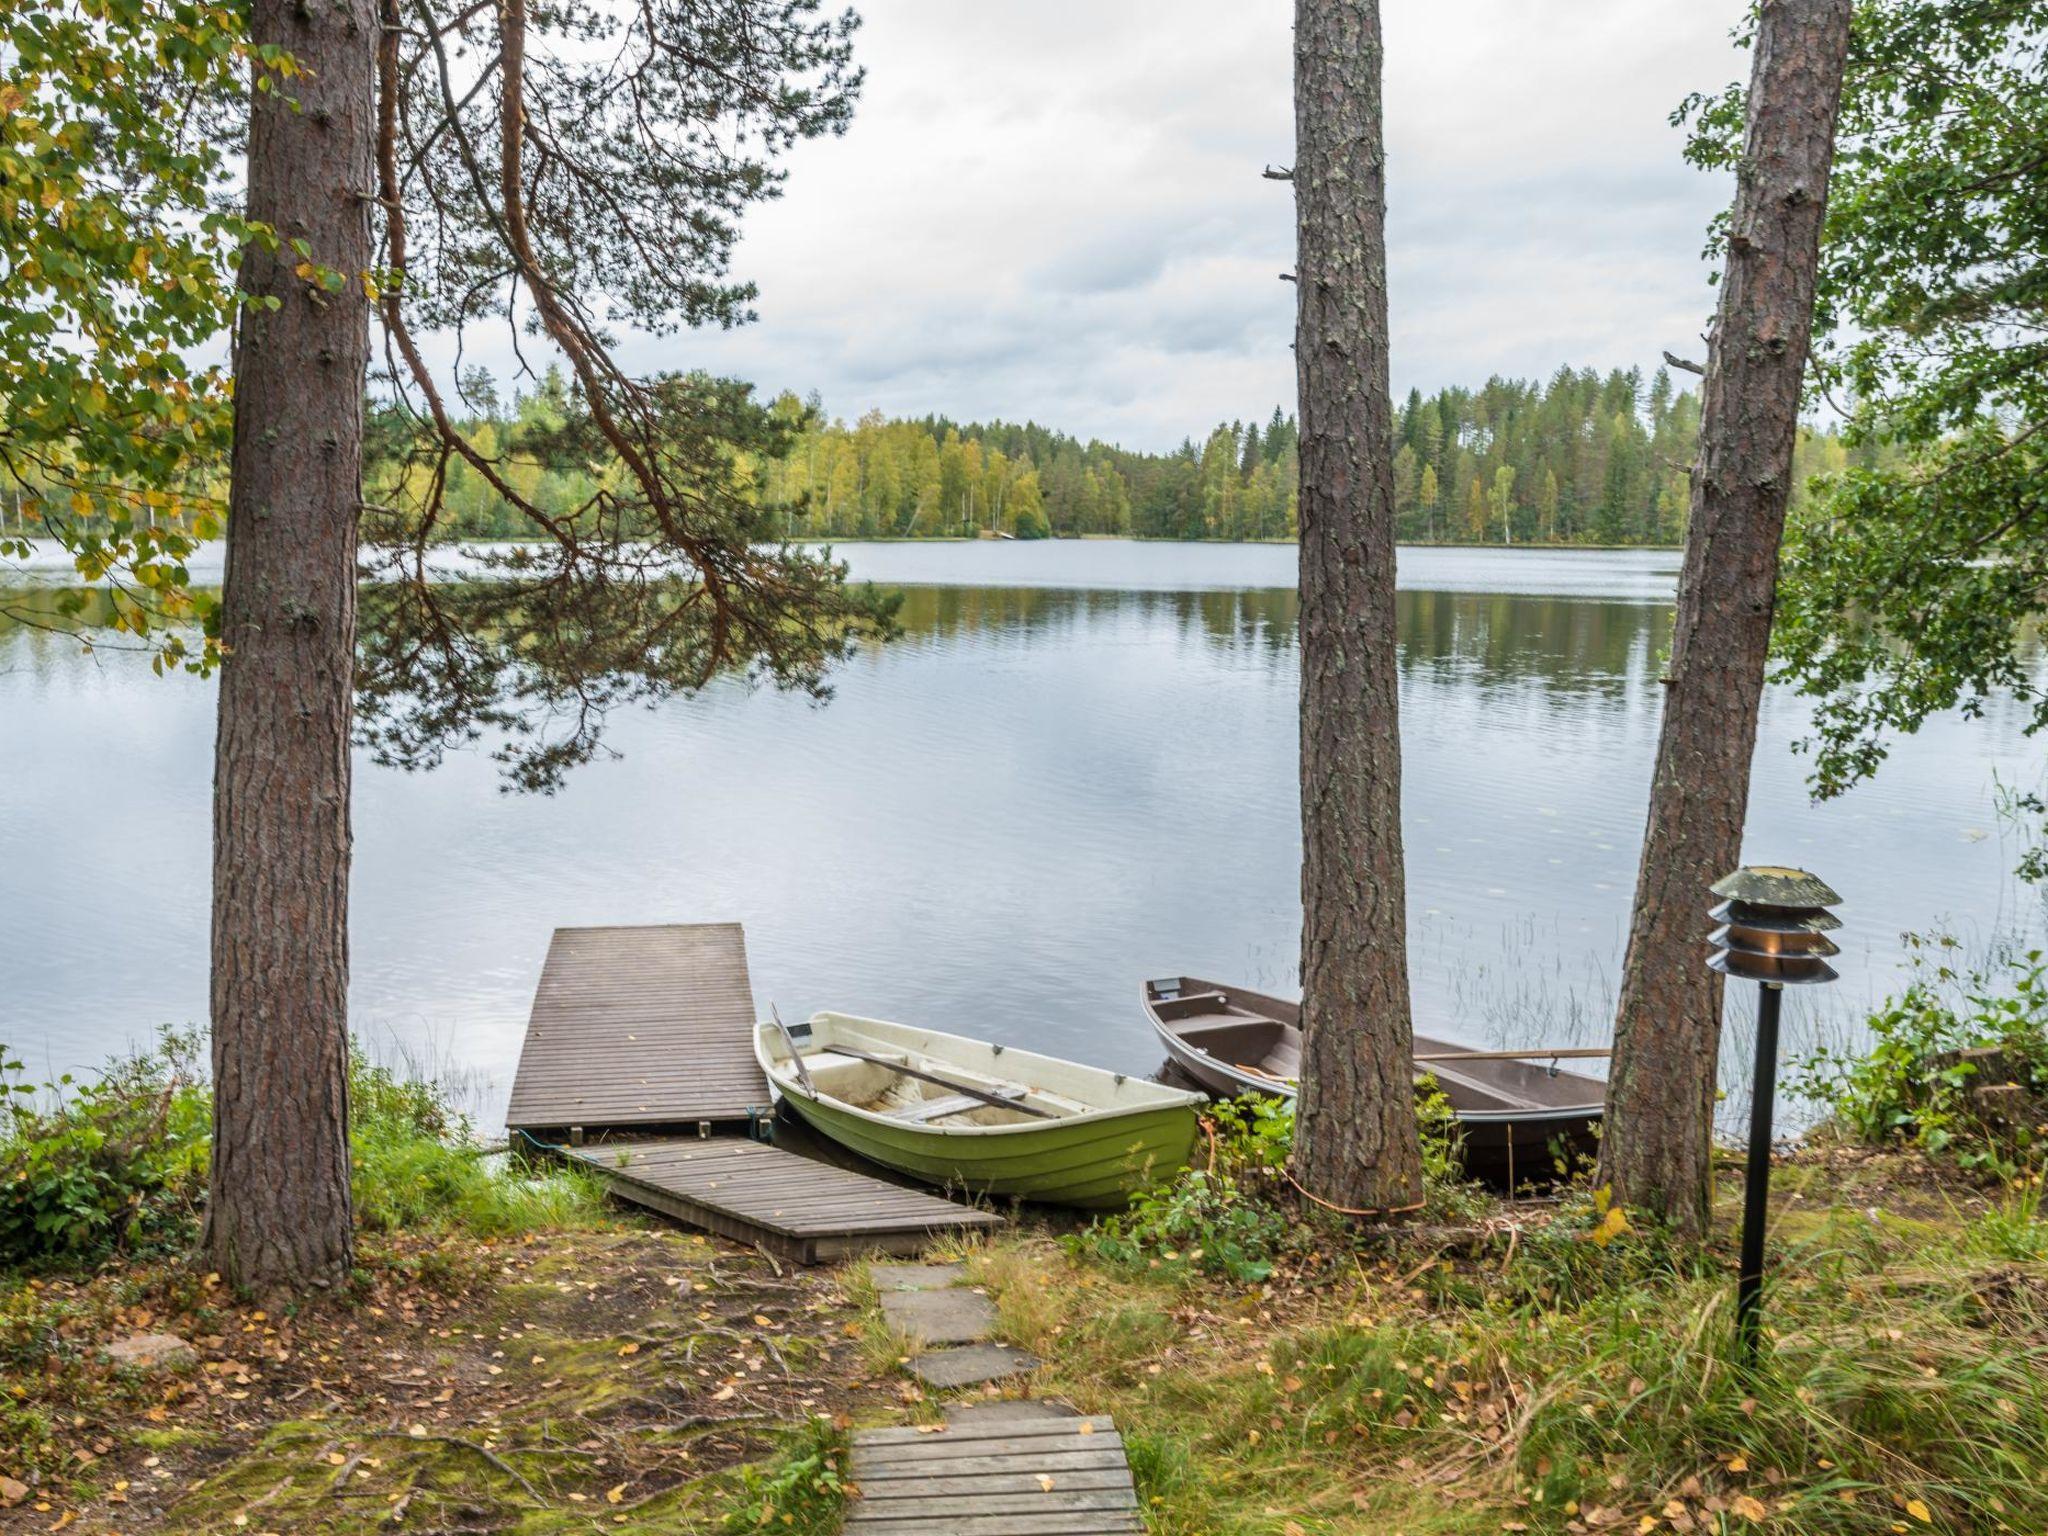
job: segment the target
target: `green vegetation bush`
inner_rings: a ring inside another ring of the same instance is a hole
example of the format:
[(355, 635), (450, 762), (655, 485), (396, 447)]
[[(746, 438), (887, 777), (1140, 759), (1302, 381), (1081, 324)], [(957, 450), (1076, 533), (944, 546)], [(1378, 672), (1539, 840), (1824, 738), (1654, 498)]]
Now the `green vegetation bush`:
[(827, 1416), (813, 1418), (790, 1436), (776, 1460), (765, 1467), (744, 1467), (739, 1500), (725, 1516), (724, 1529), (736, 1535), (766, 1529), (798, 1536), (829, 1536), (839, 1530), (847, 1495), (844, 1474), (850, 1452), (850, 1437)]
[[(1292, 1100), (1253, 1097), (1216, 1102), (1205, 1113), (1211, 1141), (1208, 1162), (1138, 1196), (1125, 1211), (1098, 1219), (1076, 1242), (1098, 1257), (1122, 1266), (1221, 1275), (1245, 1283), (1265, 1280), (1289, 1242), (1304, 1230), (1295, 1209), (1299, 1202), (1283, 1174), (1294, 1144), (1295, 1108)], [(1427, 1209), (1438, 1216), (1468, 1214), (1484, 1199), (1465, 1179), (1460, 1161), (1460, 1132), (1450, 1103), (1432, 1079), (1423, 1079), (1416, 1096)]]
[(1792, 1090), (1826, 1107), (1832, 1128), (1849, 1139), (1874, 1146), (1905, 1144), (1954, 1161), (1965, 1170), (2009, 1179), (2038, 1164), (2044, 1147), (2041, 1125), (1991, 1122), (1971, 1102), (1980, 1066), (1964, 1052), (1993, 1050), (2013, 1079), (2039, 1101), (2048, 1091), (2048, 965), (2041, 950), (2001, 951), (1980, 964), (1962, 963), (1955, 938), (1907, 936), (1915, 975), (1905, 991), (1870, 1015), (1866, 1023), (1874, 1043), (1866, 1053), (1824, 1048), (1793, 1064)]
[(1249, 1193), (1227, 1172), (1192, 1169), (1172, 1182), (1139, 1195), (1125, 1211), (1100, 1218), (1080, 1240), (1099, 1257), (1124, 1266), (1188, 1269), (1224, 1275), (1244, 1283), (1267, 1278), (1290, 1229), (1284, 1215), (1268, 1202)]
[(200, 1080), (196, 1034), (166, 1030), (153, 1047), (115, 1060), (96, 1081), (78, 1082), (68, 1075), (40, 1087), (25, 1080), (22, 1063), (0, 1048), (0, 1265), (91, 1263), (112, 1252), (163, 1248), (187, 1240), (205, 1191), (211, 1099)]
[[(24, 1080), (22, 1064), (0, 1046), (0, 1267), (86, 1266), (118, 1254), (165, 1252), (195, 1241), (207, 1184), (211, 1107), (196, 1032), (165, 1030), (152, 1048), (117, 1059), (91, 1082), (66, 1077), (37, 1087)], [(589, 1178), (567, 1170), (534, 1179), (485, 1155), (439, 1085), (374, 1064), (357, 1054), (352, 1058), (350, 1083), (352, 1186), (359, 1226), (369, 1231), (437, 1232), (458, 1229), (485, 1236), (587, 1222), (601, 1209), (601, 1194)]]

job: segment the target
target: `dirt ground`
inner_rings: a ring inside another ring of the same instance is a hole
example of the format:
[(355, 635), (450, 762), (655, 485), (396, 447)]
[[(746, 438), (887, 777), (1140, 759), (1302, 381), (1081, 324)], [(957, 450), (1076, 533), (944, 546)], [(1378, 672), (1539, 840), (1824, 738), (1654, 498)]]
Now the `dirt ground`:
[[(463, 1238), (378, 1252), (359, 1295), (285, 1317), (228, 1299), (215, 1285), (164, 1275), (43, 1289), (46, 1312), (57, 1317), (46, 1380), (9, 1383), (13, 1399), (57, 1405), (54, 1457), (70, 1475), (47, 1480), (0, 1514), (0, 1530), (104, 1532), (543, 1532), (617, 1528), (714, 1529), (737, 1469), (773, 1453), (776, 1428), (822, 1415), (842, 1423), (918, 1397), (904, 1381), (873, 1376), (862, 1353), (860, 1314), (840, 1272), (792, 1270), (732, 1243), (639, 1224), (613, 1231), (559, 1233), (495, 1246)], [(106, 1339), (167, 1331), (191, 1342), (198, 1359), (145, 1373), (111, 1370), (94, 1358)], [(52, 1483), (91, 1492), (75, 1504)]]

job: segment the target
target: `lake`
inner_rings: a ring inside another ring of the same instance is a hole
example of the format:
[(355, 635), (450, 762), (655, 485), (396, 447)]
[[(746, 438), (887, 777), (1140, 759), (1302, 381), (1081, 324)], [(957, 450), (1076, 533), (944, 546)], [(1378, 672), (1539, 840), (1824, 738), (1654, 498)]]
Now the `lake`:
[[(826, 1007), (978, 1034), (1135, 1071), (1157, 1064), (1136, 996), (1142, 977), (1189, 972), (1282, 992), (1295, 987), (1299, 919), (1294, 548), (1091, 542), (841, 545), (858, 576), (904, 588), (904, 638), (846, 664), (828, 705), (730, 684), (615, 721), (617, 759), (582, 769), (551, 799), (502, 794), (492, 764), (473, 755), (419, 777), (359, 765), (352, 920), (352, 1022), (370, 1050), (451, 1071), (482, 1124), (500, 1114), (550, 930), (558, 925), (735, 919), (745, 922), (758, 1002), (792, 1020)], [(1485, 1045), (1604, 1043), (1640, 842), (1678, 560), (1676, 553), (1409, 549), (1400, 556), (1400, 625), (1411, 956), (1418, 1027)], [(152, 676), (145, 662), (0, 619), (0, 903), (9, 939), (0, 966), (0, 1036), (38, 1075), (89, 1067), (165, 1023), (205, 1019), (212, 685)], [(1839, 1028), (1897, 984), (1901, 932), (1950, 925), (1984, 935), (2015, 918), (1995, 785), (2035, 785), (2040, 763), (2010, 716), (1935, 722), (1846, 800), (1811, 806), (1791, 744), (1807, 718), (1801, 700), (1775, 692), (1765, 707), (1746, 857), (1809, 866), (1844, 894), (1842, 984), (1793, 999), (1791, 1043)]]

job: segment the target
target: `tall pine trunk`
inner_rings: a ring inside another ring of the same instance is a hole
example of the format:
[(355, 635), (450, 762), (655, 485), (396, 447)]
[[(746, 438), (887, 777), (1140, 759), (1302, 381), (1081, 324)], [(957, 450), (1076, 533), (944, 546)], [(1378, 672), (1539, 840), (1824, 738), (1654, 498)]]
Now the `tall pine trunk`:
[(1709, 884), (1739, 864), (1814, 297), (1818, 255), (1853, 0), (1765, 0), (1755, 40), (1746, 135), (1705, 379), (1698, 460), (1692, 472), (1690, 517), (1646, 833), (1618, 1008), (1602, 1164), (1615, 1201), (1662, 1218), (1687, 1235), (1704, 1232), (1709, 1217), (1711, 1136), (1722, 1006), (1721, 977), (1706, 968)]
[(1407, 1207), (1421, 1198), (1419, 1140), (1413, 1104), (1412, 1030), (1406, 962), (1396, 655), (1394, 501), (1388, 356), (1381, 87), (1382, 39), (1377, 0), (1297, 0), (1295, 42), (1299, 445), (1301, 728), (1303, 1065), (1295, 1157), (1299, 1177), (1311, 1194), (1347, 1208)]
[[(278, 230), (280, 249), (245, 252), (241, 286), (257, 300), (243, 314), (234, 356), (236, 411), (221, 635), (228, 650), (220, 681), (215, 772), (211, 1014), (216, 1116), (205, 1247), (215, 1268), (240, 1287), (292, 1290), (341, 1282), (353, 1263), (347, 1120), (347, 902), (350, 859), (350, 740), (356, 620), (355, 580), (368, 310), (362, 279), (371, 264), (376, 28), (375, 0), (254, 0), (252, 40), (286, 49), (300, 69), (253, 98), (248, 155), (249, 214)], [(296, 270), (304, 260), (341, 275), (336, 289)]]

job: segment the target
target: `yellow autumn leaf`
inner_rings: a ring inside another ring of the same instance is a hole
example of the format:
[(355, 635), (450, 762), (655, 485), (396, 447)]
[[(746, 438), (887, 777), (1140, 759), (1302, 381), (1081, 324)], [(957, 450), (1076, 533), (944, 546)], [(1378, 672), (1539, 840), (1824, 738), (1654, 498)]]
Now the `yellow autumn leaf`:
[(1923, 1523), (1932, 1523), (1932, 1514), (1930, 1508), (1921, 1500), (1914, 1498), (1906, 1501), (1905, 1510), (1913, 1518)]
[(1604, 1248), (1616, 1237), (1628, 1231), (1629, 1225), (1624, 1210), (1616, 1204), (1607, 1208), (1601, 1221), (1588, 1235), (1597, 1246)]
[(622, 1483), (607, 1490), (605, 1496), (606, 1502), (613, 1505), (620, 1504), (623, 1500), (627, 1484)]
[(1731, 1504), (1733, 1512), (1750, 1521), (1760, 1523), (1768, 1517), (1768, 1510), (1760, 1500), (1748, 1494), (1743, 1494), (1735, 1497)]

